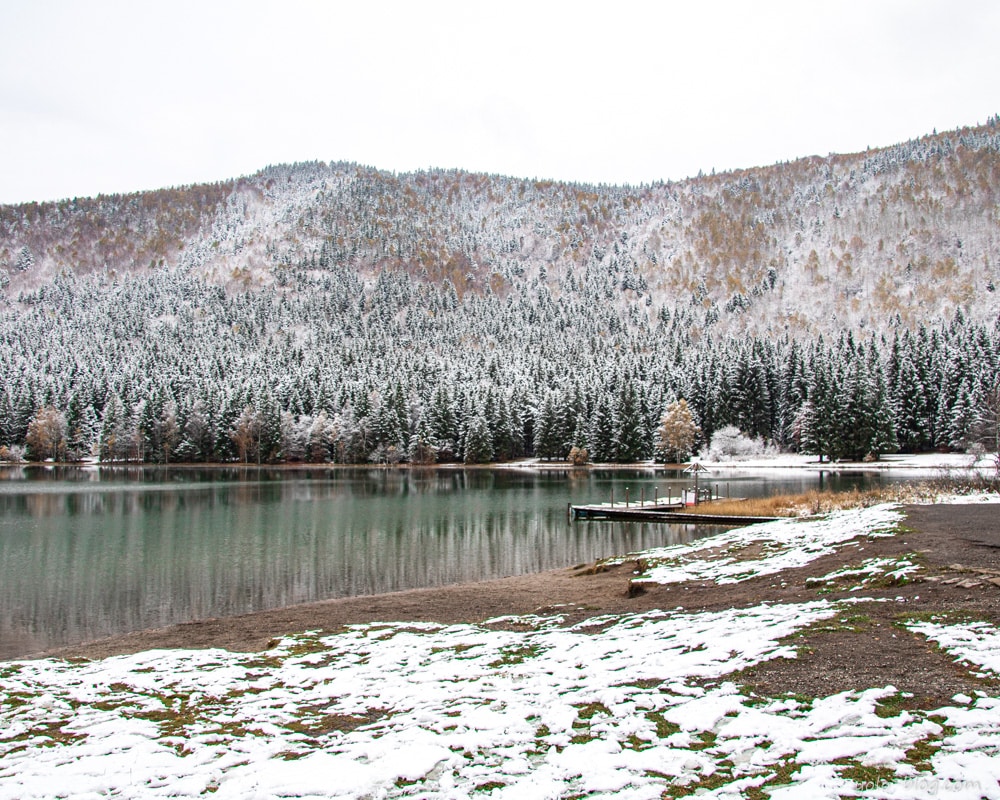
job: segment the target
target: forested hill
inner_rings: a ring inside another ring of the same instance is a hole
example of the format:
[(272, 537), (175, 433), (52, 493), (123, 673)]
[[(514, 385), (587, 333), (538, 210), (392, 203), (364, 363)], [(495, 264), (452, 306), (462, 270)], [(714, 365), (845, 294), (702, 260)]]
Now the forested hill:
[(681, 397), (695, 410), (704, 440), (730, 423), (753, 437), (836, 456), (885, 452), (892, 448), (966, 447), (982, 427), (998, 370), (997, 264), (1000, 246), (1000, 119), (986, 125), (928, 136), (892, 147), (639, 187), (591, 186), (442, 171), (398, 175), (349, 164), (279, 166), (231, 182), (137, 194), (0, 207), (0, 446), (29, 446), (29, 456), (76, 457), (97, 449), (107, 458), (140, 457), (149, 460), (487, 460), (529, 455), (564, 457), (574, 445), (600, 460), (630, 461), (653, 455), (661, 413)]

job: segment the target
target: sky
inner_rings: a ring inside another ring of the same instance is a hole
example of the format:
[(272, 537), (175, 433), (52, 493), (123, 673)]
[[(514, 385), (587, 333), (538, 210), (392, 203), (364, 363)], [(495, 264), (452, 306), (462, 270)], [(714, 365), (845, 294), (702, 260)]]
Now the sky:
[(400, 173), (434, 167), (592, 183), (633, 184), (682, 179), (697, 173), (766, 165), (809, 155), (854, 152), (980, 122), (1000, 111), (1000, 4), (992, 0), (841, 0), (837, 3), (765, 0), (504, 2), (258, 0), (0, 0), (0, 203), (53, 200), (225, 180), (274, 164), (316, 160), (354, 162)]

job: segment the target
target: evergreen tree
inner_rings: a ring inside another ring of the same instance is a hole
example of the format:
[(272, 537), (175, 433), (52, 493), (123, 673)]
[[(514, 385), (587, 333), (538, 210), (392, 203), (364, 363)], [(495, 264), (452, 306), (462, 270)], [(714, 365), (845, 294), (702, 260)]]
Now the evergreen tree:
[(588, 433), (587, 448), (590, 454), (591, 460), (598, 462), (608, 462), (614, 459), (614, 413), (610, 405), (607, 393), (602, 393), (597, 400)]
[(560, 429), (559, 420), (557, 416), (557, 402), (554, 391), (546, 393), (534, 416), (534, 453), (537, 458), (548, 460), (563, 458), (562, 443), (563, 435)]
[(877, 458), (883, 454), (895, 452), (898, 447), (891, 404), (882, 367), (875, 349), (871, 348), (868, 355), (867, 384), (867, 400), (872, 420), (871, 425), (871, 437), (866, 451)]
[(9, 389), (5, 384), (0, 383), (0, 446), (8, 446), (17, 443), (13, 437), (14, 425), (14, 409), (11, 401)]
[(798, 430), (799, 446), (800, 452), (818, 455), (821, 460), (833, 458), (838, 450), (836, 419), (836, 389), (831, 365), (820, 343), (810, 356), (807, 398), (796, 418)]
[(896, 393), (893, 402), (896, 421), (896, 429), (900, 448), (905, 452), (920, 452), (928, 446), (930, 441), (930, 433), (927, 419), (923, 409), (925, 392), (919, 373), (909, 353), (904, 351), (901, 355), (898, 371), (895, 381)]
[(629, 376), (625, 376), (616, 399), (613, 420), (613, 460), (622, 463), (633, 463), (646, 457), (648, 439), (640, 413), (640, 406), (633, 382)]
[(407, 451), (408, 460), (412, 463), (421, 465), (434, 463), (437, 459), (437, 455), (435, 450), (431, 443), (431, 438), (423, 419), (421, 419), (417, 426), (416, 431), (412, 434)]
[(465, 441), (464, 462), (468, 464), (486, 463), (492, 460), (493, 454), (493, 445), (486, 419), (481, 414), (476, 414), (469, 423)]
[[(79, 461), (87, 457), (90, 453), (90, 448), (93, 441), (93, 431), (91, 425), (97, 420), (85, 418), (84, 405), (75, 392), (71, 397), (65, 415), (67, 426), (66, 459), (70, 461)], [(91, 413), (93, 418), (93, 409), (87, 406)]]

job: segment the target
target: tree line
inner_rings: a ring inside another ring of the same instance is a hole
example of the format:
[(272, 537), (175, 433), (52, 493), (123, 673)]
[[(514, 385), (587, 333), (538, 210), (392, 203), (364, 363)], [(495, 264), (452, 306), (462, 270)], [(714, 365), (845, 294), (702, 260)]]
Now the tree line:
[[(479, 463), (528, 457), (616, 462), (686, 457), (727, 426), (775, 447), (835, 459), (859, 459), (896, 451), (965, 450), (977, 443), (995, 450), (1000, 324), (968, 321), (960, 312), (944, 324), (811, 337), (712, 334), (697, 306), (606, 303), (608, 276), (596, 272), (556, 285), (534, 276), (515, 292), (459, 295), (448, 281), (434, 283), (386, 269), (367, 285), (352, 270), (294, 270), (282, 290), (229, 293), (184, 270), (165, 269), (142, 275), (74, 277), (70, 272), (20, 298), (0, 320), (0, 444), (7, 456), (70, 461), (93, 457), (106, 461), (288, 463)], [(681, 449), (665, 434), (682, 400), (695, 430)]]

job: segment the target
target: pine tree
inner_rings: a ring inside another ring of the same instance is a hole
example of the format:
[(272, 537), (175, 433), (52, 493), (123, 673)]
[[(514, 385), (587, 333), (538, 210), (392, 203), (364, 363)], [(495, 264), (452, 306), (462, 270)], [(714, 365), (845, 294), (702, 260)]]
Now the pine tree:
[(16, 443), (13, 437), (14, 423), (14, 410), (8, 387), (0, 382), (0, 446), (8, 446)]
[(411, 463), (421, 465), (435, 463), (437, 455), (435, 450), (431, 443), (431, 438), (428, 432), (425, 422), (422, 418), (418, 424), (416, 430), (412, 435), (410, 441), (407, 451), (407, 457)]
[(625, 376), (616, 399), (613, 420), (613, 460), (620, 463), (632, 463), (646, 458), (647, 439), (640, 413), (640, 406), (631, 377)]
[(949, 409), (942, 401), (942, 408), (940, 412), (941, 421), (947, 433), (947, 443), (950, 448), (957, 450), (965, 450), (969, 445), (976, 419), (975, 409), (967, 381), (963, 381), (959, 388), (955, 401)]
[(904, 351), (901, 355), (898, 373), (895, 380), (896, 392), (893, 403), (896, 420), (897, 435), (900, 447), (905, 452), (921, 452), (929, 443), (930, 436), (926, 417), (923, 412), (925, 391), (917, 369), (908, 353)]
[(475, 414), (469, 423), (465, 441), (464, 462), (468, 464), (486, 463), (492, 460), (493, 454), (493, 444), (485, 417), (480, 414)]
[(554, 392), (548, 391), (534, 414), (534, 441), (533, 445), (534, 453), (537, 458), (550, 460), (562, 457), (562, 435), (560, 431), (556, 408), (556, 398)]
[(807, 398), (796, 418), (798, 427), (799, 445), (801, 452), (818, 455), (821, 461), (825, 458), (833, 458), (838, 450), (836, 420), (836, 388), (832, 366), (823, 348), (821, 341), (810, 356)]
[(592, 461), (599, 462), (608, 462), (614, 459), (614, 414), (610, 404), (608, 395), (602, 392), (598, 397), (588, 433), (587, 447)]
[(895, 430), (894, 418), (882, 365), (873, 346), (868, 353), (867, 386), (868, 403), (872, 419), (871, 427), (872, 433), (867, 448), (867, 452), (877, 458), (883, 454), (895, 452), (898, 447)]
[(125, 407), (119, 395), (115, 391), (104, 406), (99, 446), (100, 460), (105, 461), (136, 460), (139, 456), (138, 434), (132, 418)]
[(65, 413), (67, 428), (66, 459), (70, 461), (80, 461), (89, 454), (90, 438), (90, 431), (85, 428), (83, 405), (75, 392), (71, 397)]

